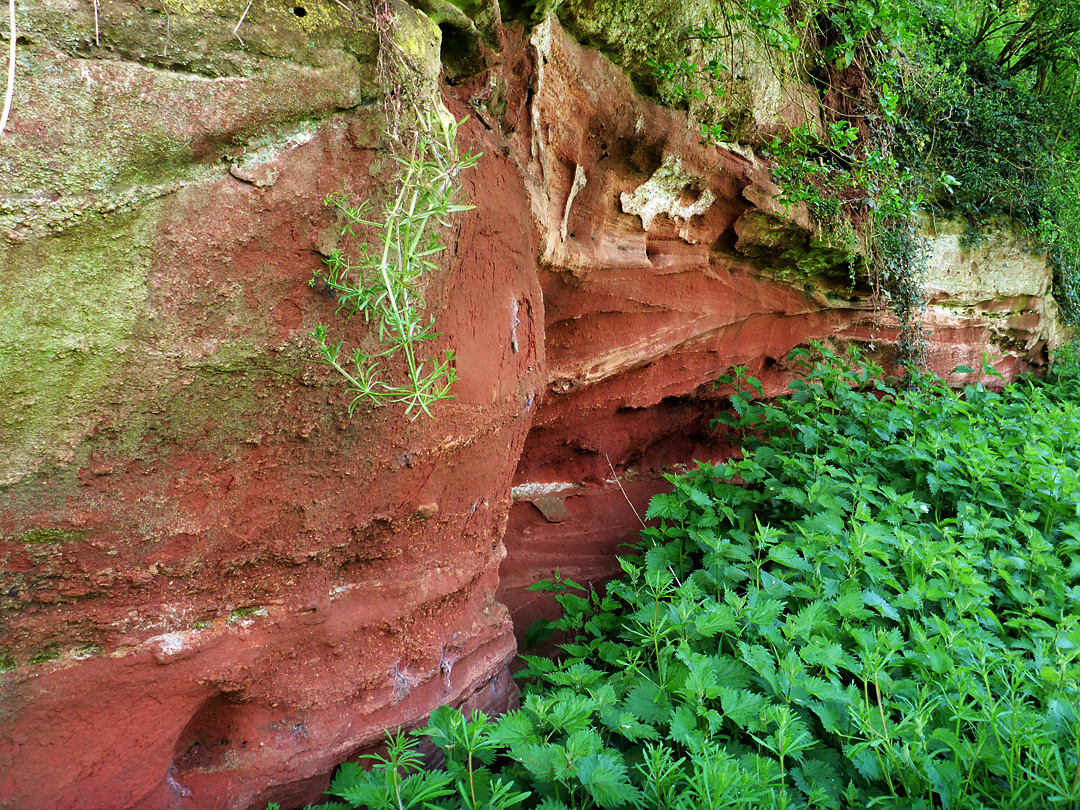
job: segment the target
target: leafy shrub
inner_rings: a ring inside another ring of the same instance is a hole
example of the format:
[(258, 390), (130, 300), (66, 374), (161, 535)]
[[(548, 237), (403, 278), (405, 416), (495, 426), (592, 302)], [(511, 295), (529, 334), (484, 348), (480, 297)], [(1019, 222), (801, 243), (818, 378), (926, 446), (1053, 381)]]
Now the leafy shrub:
[(980, 379), (957, 392), (926, 376), (902, 390), (890, 386), (879, 368), (854, 355), (852, 364), (818, 347), (817, 364), (807, 351), (794, 356), (811, 370), (786, 401), (756, 402), (756, 380), (738, 374), (724, 422), (743, 437), (743, 458), (670, 478), (674, 490), (653, 499), (639, 557), (621, 560), (624, 576), (600, 595), (568, 581), (540, 585), (558, 591), (565, 615), (553, 625), (568, 635), (560, 661), (527, 656), (522, 708), (495, 721), (440, 708), (422, 732), (446, 753), (448, 771), (420, 774), (400, 735), (371, 773), (345, 765), (330, 791), (356, 807), (535, 808), (550, 810), (605, 808), (1014, 808), (1075, 807), (1080, 800), (1080, 724), (1077, 689), (1080, 672), (1080, 435), (1073, 429), (1080, 414), (1080, 360), (1067, 352), (1045, 382), (1025, 381), (994, 394), (971, 368), (956, 371)]
[[(1069, 82), (1045, 83), (1045, 71), (1021, 73), (992, 50), (988, 41), (977, 39), (977, 26), (961, 27), (930, 11), (920, 34), (919, 48), (909, 48), (909, 62), (894, 147), (901, 164), (920, 177), (929, 195), (946, 214), (961, 217), (970, 224), (970, 241), (978, 242), (985, 224), (1005, 218), (1017, 222), (1040, 248), (1047, 249), (1054, 272), (1055, 294), (1069, 323), (1080, 323), (1080, 180), (1076, 168), (1077, 131), (1076, 72), (1062, 76)], [(1072, 30), (1073, 48), (1080, 46)]]

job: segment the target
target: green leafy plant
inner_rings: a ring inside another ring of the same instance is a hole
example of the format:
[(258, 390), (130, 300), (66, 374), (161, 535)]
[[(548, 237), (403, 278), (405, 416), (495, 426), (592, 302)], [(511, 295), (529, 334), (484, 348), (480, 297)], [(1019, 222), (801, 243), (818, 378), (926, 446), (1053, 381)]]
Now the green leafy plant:
[[(734, 73), (715, 55), (725, 42), (746, 34), (758, 43), (761, 56), (781, 83), (818, 87), (825, 118), (823, 127), (815, 112), (807, 111), (807, 122), (769, 140), (761, 154), (773, 162), (773, 172), (784, 206), (805, 205), (817, 227), (831, 242), (850, 246), (852, 283), (861, 275), (870, 282), (876, 301), (896, 316), (900, 333), (898, 362), (918, 367), (924, 360), (926, 338), (920, 321), (925, 302), (923, 289), (927, 252), (915, 218), (923, 200), (916, 174), (901, 166), (892, 148), (900, 100), (901, 48), (918, 19), (913, 3), (876, 0), (814, 0), (808, 3), (763, 0), (721, 4), (722, 20), (687, 32), (688, 56), (679, 62), (650, 62), (654, 77), (666, 103), (687, 106), (698, 118), (703, 140), (721, 143), (733, 137), (723, 113), (728, 97), (736, 95)], [(863, 92), (851, 93), (848, 85), (865, 85)]]
[[(982, 242), (986, 223), (1016, 222), (1031, 239), (1032, 245), (1047, 250), (1053, 268), (1056, 298), (1070, 324), (1080, 321), (1080, 174), (1077, 170), (1078, 135), (1080, 131), (1076, 90), (1078, 70), (1063, 54), (1080, 57), (1079, 8), (1073, 4), (1072, 23), (1051, 30), (1043, 13), (1060, 6), (1053, 2), (1025, 4), (1007, 3), (982, 5), (982, 12), (971, 19), (930, 12), (920, 32), (920, 47), (912, 51), (904, 77), (903, 104), (896, 130), (895, 150), (900, 160), (918, 179), (939, 215), (960, 218), (969, 224), (968, 243)], [(1025, 36), (1051, 38), (1066, 51), (1060, 52), (1061, 65), (1032, 45), (1018, 44)], [(1032, 12), (1032, 17), (1016, 16), (1022, 7)]]
[[(361, 239), (359, 228), (378, 229), (377, 245), (361, 244), (359, 257), (351, 258), (336, 250), (315, 273), (311, 284), (322, 283), (339, 300), (339, 310), (350, 316), (358, 314), (377, 326), (378, 347), (354, 349), (349, 362), (342, 359), (343, 342), (328, 342), (328, 329), (320, 323), (311, 334), (319, 344), (321, 361), (337, 370), (349, 383), (350, 415), (362, 401), (406, 403), (406, 413), (431, 415), (432, 403), (452, 397), (451, 386), (456, 379), (453, 350), (446, 350), (441, 358), (424, 360), (421, 346), (440, 336), (433, 330), (433, 319), (426, 314), (422, 288), (423, 274), (437, 268), (432, 258), (443, 250), (436, 228), (448, 226), (451, 216), (470, 207), (457, 202), (456, 182), (459, 172), (476, 164), (477, 156), (457, 153), (456, 134), (461, 122), (447, 121), (434, 110), (419, 110), (417, 135), (409, 155), (396, 157), (401, 166), (397, 191), (384, 208), (381, 219), (372, 219), (369, 201), (354, 205), (347, 194), (331, 195), (327, 201), (345, 217), (344, 233)], [(389, 362), (399, 356), (405, 363), (404, 381), (395, 373)]]
[(921, 322), (926, 249), (914, 214), (930, 205), (937, 215), (964, 217), (970, 225), (969, 242), (980, 241), (985, 226), (1016, 222), (1049, 257), (1054, 275), (1054, 293), (1068, 323), (1080, 323), (1080, 107), (1080, 6), (1066, 0), (986, 0), (946, 5), (918, 0), (813, 0), (806, 2), (736, 0), (719, 4), (717, 20), (685, 33), (685, 59), (650, 63), (661, 98), (696, 115), (704, 140), (723, 143), (737, 135), (738, 68), (732, 69), (734, 53), (719, 57), (741, 35), (759, 43), (760, 57), (782, 83), (818, 87), (825, 121), (796, 127), (764, 145), (785, 205), (804, 204), (821, 229), (862, 246), (865, 258), (852, 270), (869, 278), (879, 301), (893, 312), (900, 325), (900, 361), (919, 366), (926, 350)]

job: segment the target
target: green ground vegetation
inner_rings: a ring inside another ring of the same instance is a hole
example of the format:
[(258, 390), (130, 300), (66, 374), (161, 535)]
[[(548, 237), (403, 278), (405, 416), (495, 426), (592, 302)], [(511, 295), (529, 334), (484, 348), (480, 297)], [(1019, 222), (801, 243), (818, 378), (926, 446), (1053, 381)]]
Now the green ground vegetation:
[(415, 739), (399, 733), (369, 771), (357, 764), (342, 765), (328, 792), (339, 799), (320, 808), (542, 808), (548, 810), (624, 808), (1064, 808), (1080, 806), (1080, 433), (1080, 362), (1070, 353), (1042, 381), (1023, 380), (996, 394), (975, 369), (959, 368), (971, 382), (959, 391), (932, 377), (918, 377), (900, 389), (858, 354), (841, 358), (819, 347), (793, 357), (808, 369), (787, 398), (770, 403), (756, 399), (757, 381), (736, 373), (724, 422), (742, 439), (742, 458), (671, 477), (672, 491), (653, 498), (638, 553), (622, 559), (623, 576), (601, 592), (559, 577), (536, 586), (556, 593), (565, 615), (548, 628), (564, 634), (558, 657), (527, 656), (521, 708), (496, 720), (439, 708), (417, 735), (429, 737), (446, 755), (445, 770), (420, 771)]

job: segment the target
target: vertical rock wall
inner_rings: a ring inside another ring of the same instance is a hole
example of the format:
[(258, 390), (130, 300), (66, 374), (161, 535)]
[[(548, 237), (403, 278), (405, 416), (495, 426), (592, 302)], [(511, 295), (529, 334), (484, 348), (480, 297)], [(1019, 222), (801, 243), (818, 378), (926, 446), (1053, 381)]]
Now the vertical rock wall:
[[(362, 408), (350, 421), (344, 391), (317, 358), (308, 330), (324, 321), (355, 346), (374, 339), (363, 321), (343, 322), (332, 299), (306, 283), (332, 247), (352, 248), (324, 198), (343, 189), (379, 201), (390, 178), (372, 30), (333, 3), (101, 1), (95, 39), (94, 4), (47, 0), (20, 8), (18, 92), (9, 128), (0, 141), (0, 677), (0, 808), (263, 808), (268, 800), (295, 807), (317, 797), (337, 761), (378, 744), (385, 728), (415, 724), (444, 701), (498, 711), (516, 699), (506, 669), (516, 650), (507, 604), (523, 626), (543, 609), (523, 588), (558, 567), (575, 578), (598, 581), (611, 574), (617, 545), (633, 536), (646, 499), (677, 464), (731, 450), (706, 427), (719, 399), (710, 382), (734, 364), (746, 365), (775, 395), (790, 378), (785, 353), (811, 338), (888, 345), (894, 331), (847, 269), (852, 249), (815, 232), (802, 212), (777, 207), (768, 169), (749, 150), (704, 148), (683, 114), (664, 110), (638, 95), (622, 71), (549, 20), (528, 35), (500, 29), (494, 4), (482, 9), (480, 34), (450, 8), (395, 5), (405, 45), (433, 84), (442, 58), (455, 67), (444, 101), (462, 125), (460, 145), (484, 156), (461, 180), (474, 209), (457, 217), (425, 294), (445, 347), (457, 353), (456, 399), (438, 406), (436, 420), (410, 421), (394, 408)], [(1045, 265), (1027, 263), (1025, 282), (986, 290), (975, 254), (955, 254), (934, 293), (933, 327), (947, 340), (934, 362), (977, 364), (988, 345), (1009, 375), (1037, 360), (1056, 335)]]

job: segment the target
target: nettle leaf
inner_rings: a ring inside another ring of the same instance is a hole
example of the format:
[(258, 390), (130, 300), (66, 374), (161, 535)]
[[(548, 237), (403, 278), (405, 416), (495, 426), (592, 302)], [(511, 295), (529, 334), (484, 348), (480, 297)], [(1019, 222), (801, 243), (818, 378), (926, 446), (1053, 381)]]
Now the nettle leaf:
[(939, 796), (944, 807), (952, 807), (954, 798), (958, 795), (965, 774), (963, 769), (956, 763), (948, 760), (931, 760), (925, 757), (924, 768), (927, 776), (935, 791)]
[(883, 778), (879, 763), (869, 745), (863, 744), (849, 749), (845, 745), (849, 758), (856, 769), (868, 782), (875, 782)]
[(554, 729), (568, 734), (585, 728), (590, 724), (592, 716), (598, 707), (596, 700), (589, 696), (576, 694), (567, 690), (559, 690), (556, 702), (542, 719)]
[(682, 507), (679, 498), (673, 493), (658, 493), (652, 497), (646, 512), (646, 519), (677, 517), (682, 514)]
[(626, 656), (629, 649), (626, 645), (617, 643), (607, 639), (602, 639), (595, 647), (595, 651), (598, 658), (606, 664), (616, 665), (626, 660)]
[(752, 598), (748, 603), (745, 616), (752, 622), (764, 627), (773, 625), (785, 608), (785, 602), (777, 599)]
[(619, 712), (612, 710), (602, 714), (602, 721), (608, 728), (624, 737), (632, 742), (636, 742), (640, 740), (652, 740), (659, 739), (661, 735), (653, 726), (641, 723), (628, 711)]
[(563, 802), (551, 797), (546, 797), (537, 805), (536, 810), (571, 810), (571, 808)]
[(618, 753), (607, 750), (581, 758), (575, 765), (573, 773), (597, 805), (602, 808), (612, 808), (637, 803), (641, 797), (640, 791), (629, 783), (626, 765)]
[(837, 610), (842, 617), (858, 621), (864, 620), (873, 615), (864, 606), (863, 594), (856, 581), (848, 580), (842, 586), (834, 604)]
[(839, 642), (827, 640), (823, 635), (814, 637), (808, 644), (799, 649), (799, 655), (809, 666), (818, 666), (828, 670), (835, 675), (840, 668), (851, 669), (852, 663)]
[[(809, 641), (816, 633), (820, 633), (823, 629), (833, 626), (830, 607), (823, 600), (815, 600), (801, 607), (796, 614), (786, 616), (784, 630), (787, 637)], [(824, 639), (818, 634), (816, 643), (820, 644)]]
[(594, 669), (584, 662), (578, 662), (559, 672), (553, 672), (544, 679), (553, 684), (571, 687), (577, 690), (582, 690), (586, 687), (597, 684), (606, 674)]
[(817, 513), (810, 518), (804, 519), (801, 523), (812, 533), (823, 535), (827, 537), (836, 537), (843, 536), (845, 532), (845, 522), (842, 516), (836, 513), (823, 511)]
[(776, 659), (774, 655), (760, 645), (750, 645), (739, 641), (740, 659), (775, 690), (777, 686), (776, 669)]
[(496, 728), (488, 734), (490, 742), (498, 746), (509, 748), (526, 742), (532, 739), (534, 732), (534, 724), (528, 715), (520, 710), (505, 713), (497, 722)]
[(328, 792), (332, 795), (342, 798), (356, 805), (371, 804), (377, 804), (381, 802), (387, 791), (385, 783), (376, 783), (372, 774), (364, 770), (357, 762), (345, 762), (340, 766), (331, 783)]
[(654, 725), (668, 722), (671, 711), (671, 705), (667, 692), (662, 690), (654, 683), (643, 677), (630, 689), (626, 699), (626, 709), (642, 723)]
[(749, 730), (755, 730), (760, 727), (762, 713), (769, 704), (768, 699), (761, 695), (743, 689), (727, 688), (722, 691), (720, 697), (722, 710), (725, 717), (740, 727)]
[(804, 676), (799, 683), (813, 696), (823, 701), (841, 703), (848, 701), (850, 697), (847, 689), (837, 682), (823, 679), (813, 676)]
[(510, 751), (510, 755), (524, 766), (537, 781), (543, 783), (552, 783), (565, 778), (569, 773), (565, 752), (561, 747), (551, 743), (527, 743), (513, 747)]
[(697, 614), (694, 618), (694, 627), (699, 635), (705, 638), (712, 638), (722, 633), (730, 633), (736, 631), (738, 627), (734, 613), (730, 607), (725, 605), (717, 605), (713, 603)]
[(592, 727), (573, 732), (566, 739), (564, 744), (568, 760), (576, 760), (589, 755), (594, 754), (602, 750), (604, 746), (599, 734)]
[(862, 599), (865, 604), (878, 608), (882, 615), (895, 621), (899, 622), (901, 618), (899, 613), (883, 598), (875, 592), (868, 589), (862, 591)]
[(793, 780), (800, 789), (809, 796), (814, 790), (820, 790), (829, 798), (835, 800), (840, 798), (843, 787), (843, 783), (839, 772), (834, 766), (817, 759), (807, 758), (802, 764), (792, 770)]
[(717, 683), (726, 688), (737, 690), (746, 688), (750, 683), (752, 675), (750, 671), (739, 661), (725, 654), (712, 655), (711, 661)]
[(763, 590), (770, 595), (776, 597), (783, 597), (788, 595), (793, 591), (793, 587), (775, 575), (767, 571), (762, 571), (760, 575), (760, 583)]
[(831, 734), (843, 734), (842, 722), (847, 717), (842, 704), (838, 703), (824, 703), (817, 701), (808, 701), (808, 707), (819, 719), (824, 729)]
[(704, 734), (698, 728), (698, 721), (696, 712), (689, 706), (684, 704), (678, 707), (671, 715), (669, 729), (671, 738), (684, 746), (693, 753), (700, 753), (705, 740)]
[(793, 545), (777, 544), (770, 548), (768, 554), (768, 558), (773, 561), (799, 571), (807, 572), (813, 570), (813, 567), (802, 557), (797, 549)]

